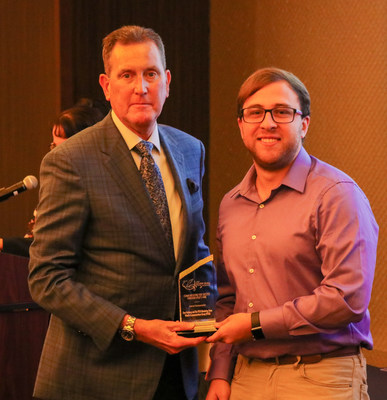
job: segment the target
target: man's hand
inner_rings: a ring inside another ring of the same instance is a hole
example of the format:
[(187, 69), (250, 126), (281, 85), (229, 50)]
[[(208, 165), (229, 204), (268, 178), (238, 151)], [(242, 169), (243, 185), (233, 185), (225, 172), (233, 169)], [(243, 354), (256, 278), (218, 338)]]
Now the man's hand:
[(211, 336), (205, 340), (210, 343), (219, 342), (227, 343), (231, 344), (240, 343), (252, 340), (251, 327), (252, 329), (251, 320), (251, 313), (238, 313), (230, 316), (223, 321), (214, 325), (219, 330)]
[(134, 326), (134, 330), (136, 335), (136, 340), (138, 340), (159, 348), (170, 354), (176, 354), (187, 348), (196, 346), (205, 340), (205, 337), (187, 338), (177, 335), (176, 331), (185, 330), (190, 330), (194, 328), (194, 324), (193, 323), (156, 320), (150, 320), (136, 319)]
[(220, 379), (215, 379), (211, 381), (210, 387), (206, 397), (206, 400), (228, 400), (230, 396), (231, 389), (230, 385), (226, 380)]

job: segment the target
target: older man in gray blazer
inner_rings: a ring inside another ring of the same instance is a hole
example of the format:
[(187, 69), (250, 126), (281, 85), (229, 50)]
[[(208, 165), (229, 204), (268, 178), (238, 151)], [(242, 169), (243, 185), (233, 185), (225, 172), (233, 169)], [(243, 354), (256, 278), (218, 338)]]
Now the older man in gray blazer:
[[(34, 395), (41, 399), (96, 400), (148, 400), (195, 399), (197, 391), (197, 361), (194, 347), (205, 338), (183, 338), (175, 331), (193, 328), (192, 324), (175, 322), (177, 303), (177, 274), (210, 253), (203, 241), (204, 231), (202, 189), (201, 183), (204, 172), (204, 148), (201, 142), (187, 134), (174, 128), (157, 124), (157, 119), (169, 94), (170, 72), (166, 69), (164, 49), (161, 39), (153, 30), (126, 25), (105, 37), (103, 52), (105, 71), (100, 77), (100, 83), (113, 109), (104, 120), (78, 134), (47, 154), (41, 165), (41, 189), (31, 254), (29, 283), (32, 297), (52, 315), (40, 363)], [(135, 148), (142, 141), (153, 144), (152, 156), (161, 173), (168, 205), (173, 242), (170, 246), (149, 191), (139, 170), (143, 157)]]

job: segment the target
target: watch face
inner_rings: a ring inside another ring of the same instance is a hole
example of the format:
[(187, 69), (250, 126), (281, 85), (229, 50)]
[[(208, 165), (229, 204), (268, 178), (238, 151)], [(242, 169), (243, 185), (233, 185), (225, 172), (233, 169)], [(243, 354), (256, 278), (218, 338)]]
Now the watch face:
[(121, 337), (125, 340), (128, 341), (132, 341), (135, 337), (134, 325), (136, 318), (131, 316), (128, 316), (125, 322), (125, 323), (124, 327), (120, 330)]
[(133, 331), (125, 330), (121, 330), (121, 332), (120, 332), (123, 339), (127, 341), (132, 341), (134, 339), (134, 335)]

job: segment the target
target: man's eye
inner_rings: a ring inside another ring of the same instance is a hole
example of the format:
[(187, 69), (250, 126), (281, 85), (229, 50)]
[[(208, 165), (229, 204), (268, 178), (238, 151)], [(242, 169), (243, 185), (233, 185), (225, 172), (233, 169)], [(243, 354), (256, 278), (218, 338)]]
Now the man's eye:
[(249, 110), (248, 114), (251, 116), (258, 116), (262, 115), (263, 111), (258, 109), (251, 109), (253, 110)]
[(292, 110), (287, 108), (280, 108), (273, 110), (276, 115), (283, 116), (288, 116), (292, 114)]
[(123, 75), (122, 73), (122, 78), (127, 79), (128, 79), (132, 76), (128, 73), (124, 73)]

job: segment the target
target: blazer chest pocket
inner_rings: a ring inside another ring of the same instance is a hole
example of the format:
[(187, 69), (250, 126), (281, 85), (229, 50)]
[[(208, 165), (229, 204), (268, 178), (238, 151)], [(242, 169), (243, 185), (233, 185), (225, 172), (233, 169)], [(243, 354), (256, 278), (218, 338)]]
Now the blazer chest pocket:
[(203, 207), (203, 203), (200, 190), (198, 189), (200, 188), (197, 182), (191, 178), (187, 178), (186, 181), (187, 187), (190, 194), (191, 206), (193, 210), (194, 211), (195, 211), (199, 208)]

